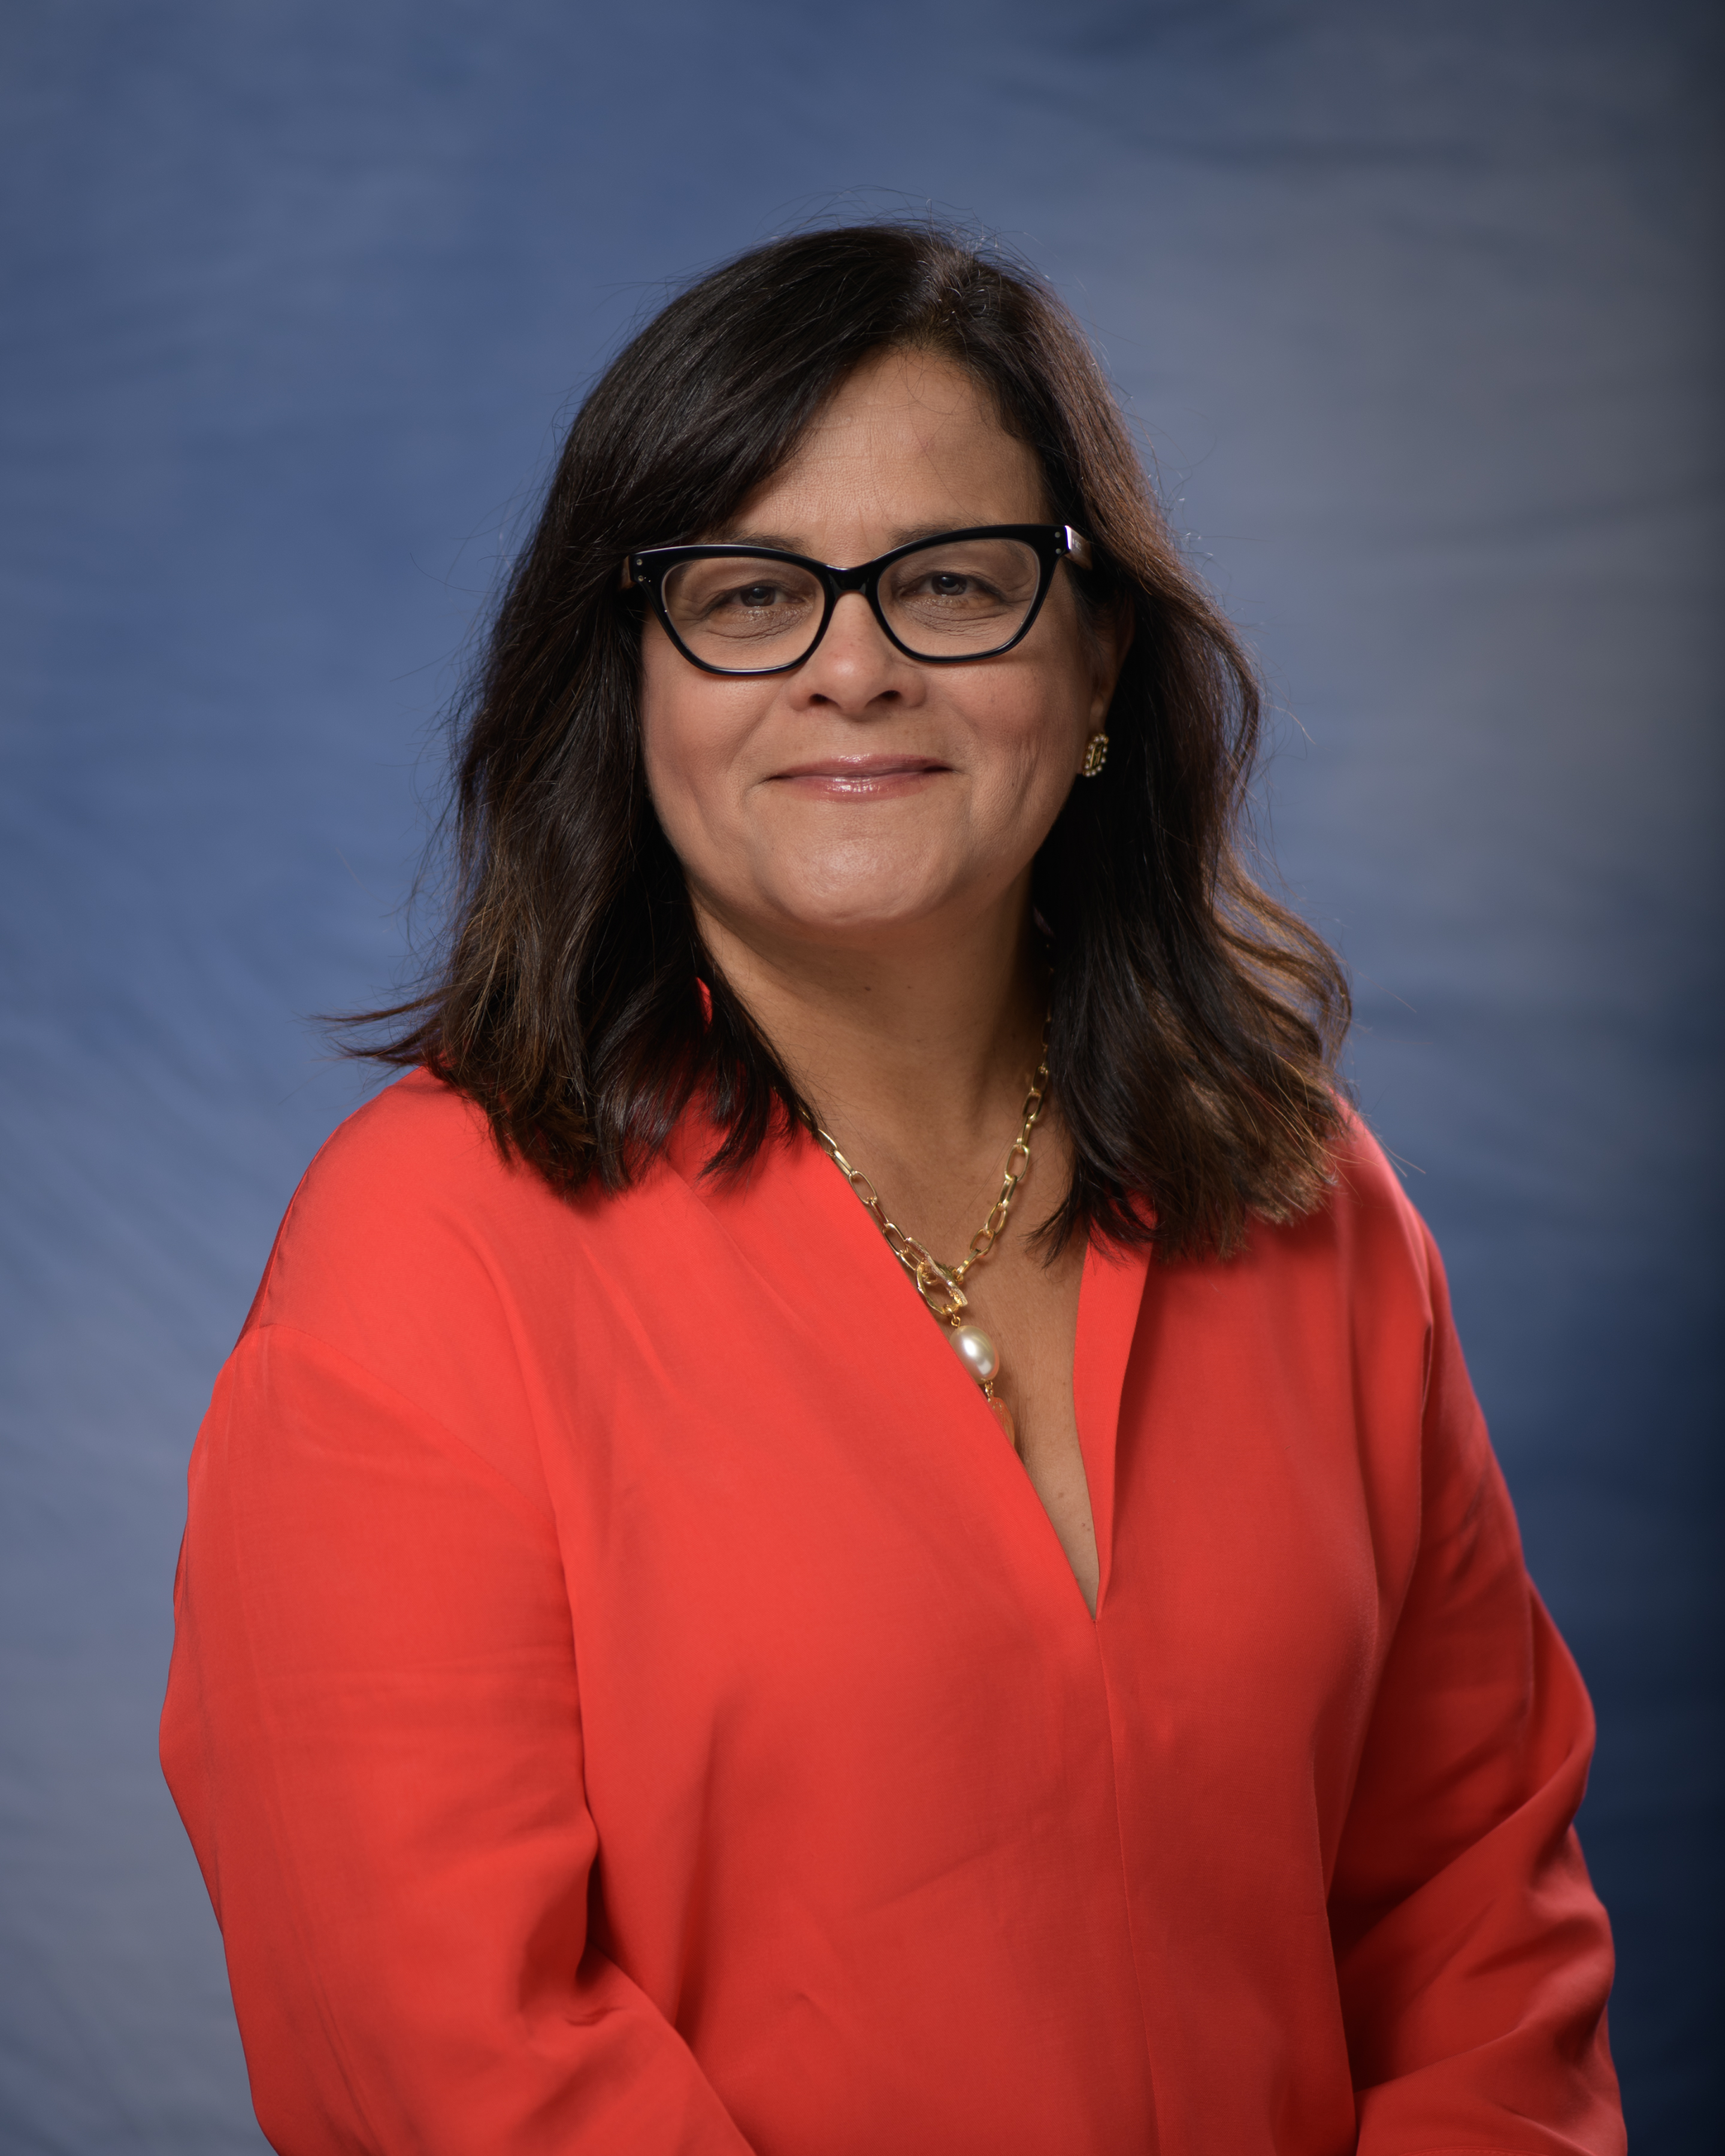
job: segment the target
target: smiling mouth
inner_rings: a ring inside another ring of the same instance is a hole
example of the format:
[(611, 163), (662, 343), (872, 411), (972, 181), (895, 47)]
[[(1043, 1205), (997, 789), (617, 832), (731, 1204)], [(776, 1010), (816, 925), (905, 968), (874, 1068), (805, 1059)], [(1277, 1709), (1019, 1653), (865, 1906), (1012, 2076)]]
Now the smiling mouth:
[(952, 767), (933, 757), (874, 755), (822, 759), (789, 767), (774, 775), (773, 784), (793, 784), (802, 789), (839, 798), (875, 798), (913, 789), (920, 782), (949, 773)]

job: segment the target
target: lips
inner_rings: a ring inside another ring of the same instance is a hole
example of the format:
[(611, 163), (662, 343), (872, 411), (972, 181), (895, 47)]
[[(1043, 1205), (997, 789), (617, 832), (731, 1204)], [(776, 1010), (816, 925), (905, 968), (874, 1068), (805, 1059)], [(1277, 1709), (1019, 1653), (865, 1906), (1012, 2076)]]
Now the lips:
[(883, 803), (922, 795), (940, 778), (951, 775), (951, 767), (930, 756), (877, 754), (816, 759), (793, 766), (775, 775), (770, 783), (783, 794), (814, 801), (858, 805)]
[(831, 757), (801, 763), (774, 774), (775, 779), (840, 781), (869, 783), (898, 778), (914, 778), (947, 771), (950, 767), (932, 757), (876, 754), (865, 756)]

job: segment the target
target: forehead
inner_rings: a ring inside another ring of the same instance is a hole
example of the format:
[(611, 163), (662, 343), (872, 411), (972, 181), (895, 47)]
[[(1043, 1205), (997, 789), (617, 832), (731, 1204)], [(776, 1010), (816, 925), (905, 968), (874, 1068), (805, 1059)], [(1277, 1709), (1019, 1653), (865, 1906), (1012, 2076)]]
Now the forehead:
[(818, 526), (875, 538), (898, 529), (926, 531), (932, 526), (1040, 521), (1045, 514), (1042, 477), (1032, 451), (1002, 427), (991, 398), (968, 372), (937, 354), (889, 352), (867, 362), (844, 381), (809, 426), (792, 456), (740, 506), (734, 527), (813, 542)]

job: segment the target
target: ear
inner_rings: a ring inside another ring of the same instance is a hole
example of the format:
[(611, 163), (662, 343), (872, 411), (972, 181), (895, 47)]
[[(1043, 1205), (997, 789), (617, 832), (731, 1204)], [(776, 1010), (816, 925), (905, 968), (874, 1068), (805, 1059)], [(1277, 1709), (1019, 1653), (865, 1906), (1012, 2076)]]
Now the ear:
[(1135, 634), (1136, 616), (1129, 598), (1122, 593), (1105, 614), (1093, 620), (1091, 639), (1093, 652), (1092, 693), (1088, 726), (1093, 730), (1102, 726), (1111, 702), (1120, 672)]

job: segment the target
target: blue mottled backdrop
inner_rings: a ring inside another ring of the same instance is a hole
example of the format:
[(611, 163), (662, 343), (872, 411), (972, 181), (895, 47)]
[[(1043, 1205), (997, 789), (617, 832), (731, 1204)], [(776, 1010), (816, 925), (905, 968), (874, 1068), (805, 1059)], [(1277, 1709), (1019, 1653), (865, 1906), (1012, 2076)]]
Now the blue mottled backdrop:
[(436, 716), (506, 539), (543, 476), (557, 413), (670, 285), (726, 253), (809, 218), (925, 205), (974, 218), (1029, 251), (1091, 326), (1152, 449), (1178, 524), (1245, 626), (1281, 715), (1263, 803), (1285, 879), (1355, 968), (1361, 1022), (1351, 1064), (1450, 1260), (1476, 1376), (1522, 1512), (1532, 1568), (1594, 1688), (1602, 1734), (1584, 1830), (1616, 1920), (1615, 2035), (1639, 2148), (1709, 2151), (1719, 2117), (1719, 516), (1721, 18), (1687, 0), (9, 0), (0, 14), (4, 1164), (0, 2145), (8, 2156), (215, 2156), (257, 2148), (214, 1926), (153, 1758), (184, 1464), (215, 1371), (300, 1167), (363, 1082), (331, 1056), (310, 1014), (377, 998), (403, 963), (402, 909), (438, 781)]

